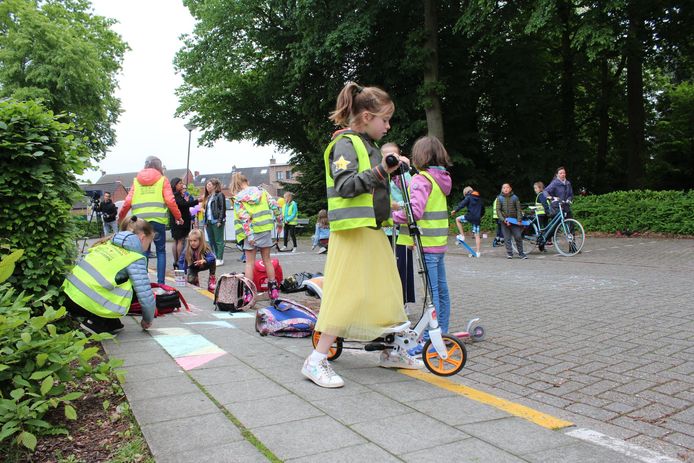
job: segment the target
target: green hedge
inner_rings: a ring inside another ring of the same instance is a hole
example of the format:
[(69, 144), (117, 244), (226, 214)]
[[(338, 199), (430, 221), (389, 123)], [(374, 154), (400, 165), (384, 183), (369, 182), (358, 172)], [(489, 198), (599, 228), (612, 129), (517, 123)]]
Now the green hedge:
[[(634, 190), (632, 191), (618, 191), (601, 195), (593, 195), (575, 198), (572, 207), (573, 216), (582, 223), (587, 233), (594, 232), (614, 233), (618, 231), (623, 232), (651, 232), (694, 236), (694, 190), (686, 192), (680, 191), (664, 191)], [(492, 218), (492, 206), (488, 205), (481, 224), (482, 230), (493, 231), (496, 226)], [(451, 220), (453, 230), (455, 225)]]
[(587, 232), (602, 232), (613, 233), (618, 231), (643, 232), (647, 231), (680, 235), (694, 235), (694, 190), (686, 192), (678, 191), (664, 191), (634, 190), (632, 191), (619, 191), (601, 195), (595, 195), (583, 197), (577, 197), (572, 207), (573, 214), (583, 225)]

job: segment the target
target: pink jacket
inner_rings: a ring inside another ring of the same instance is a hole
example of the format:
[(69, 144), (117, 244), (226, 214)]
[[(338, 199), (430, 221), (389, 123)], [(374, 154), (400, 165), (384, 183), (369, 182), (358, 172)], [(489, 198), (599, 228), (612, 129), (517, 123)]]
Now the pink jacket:
[[(410, 198), (414, 219), (419, 220), (422, 218), (426, 204), (432, 190), (432, 185), (427, 178), (420, 174), (416, 174), (410, 183)], [(444, 168), (437, 166), (432, 166), (425, 171), (431, 175), (446, 197), (451, 193), (452, 182), (449, 174)], [(393, 211), (392, 216), (395, 223), (404, 224), (407, 220), (405, 212), (403, 209), (397, 211)], [(445, 253), (447, 250), (447, 246), (435, 246), (433, 247), (424, 247), (423, 251), (426, 253)]]
[[(163, 191), (164, 201), (169, 210), (177, 221), (182, 219), (180, 211), (177, 207), (169, 180), (165, 176), (164, 180)], [(138, 182), (143, 185), (152, 185), (158, 181), (163, 176), (158, 170), (150, 168), (145, 168), (138, 173), (137, 178)], [(131, 208), (132, 198), (135, 188), (133, 184), (119, 212), (119, 222), (122, 221)]]

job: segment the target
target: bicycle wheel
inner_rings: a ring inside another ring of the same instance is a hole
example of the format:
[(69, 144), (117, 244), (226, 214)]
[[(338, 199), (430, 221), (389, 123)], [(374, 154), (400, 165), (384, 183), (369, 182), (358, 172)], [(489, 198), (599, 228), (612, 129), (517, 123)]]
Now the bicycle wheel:
[[(338, 337), (335, 342), (330, 348), (327, 359), (330, 361), (335, 360), (341, 355), (343, 348), (343, 338)], [(321, 333), (314, 330), (312, 337), (312, 343), (314, 348), (316, 347), (320, 338)]]
[(564, 224), (559, 224), (554, 233), (554, 246), (559, 253), (564, 256), (572, 256), (580, 252), (585, 242), (585, 235), (583, 227), (577, 220), (571, 219), (565, 219)]
[(467, 358), (466, 348), (462, 342), (456, 337), (449, 335), (442, 335), (443, 339), (448, 355), (448, 359), (442, 359), (433, 347), (431, 340), (427, 340), (423, 348), (422, 360), (429, 371), (439, 376), (451, 376), (457, 374), (465, 365)]

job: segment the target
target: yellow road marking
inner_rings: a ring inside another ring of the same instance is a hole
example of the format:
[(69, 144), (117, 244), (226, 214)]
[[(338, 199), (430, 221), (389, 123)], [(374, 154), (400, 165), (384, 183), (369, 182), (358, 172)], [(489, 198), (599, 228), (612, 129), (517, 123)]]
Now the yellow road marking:
[[(203, 295), (213, 300), (214, 298), (214, 294), (205, 289), (201, 288), (193, 288), (194, 290)], [(175, 283), (175, 279), (171, 277), (167, 276), (165, 276), (165, 280), (167, 280)], [(149, 273), (155, 274), (156, 272), (151, 269), (148, 269)], [(174, 286), (176, 285), (172, 285), (170, 286)]]
[(441, 388), (502, 410), (510, 414), (527, 420), (546, 428), (555, 430), (575, 425), (574, 423), (543, 413), (526, 406), (506, 400), (484, 392), (423, 371), (417, 370), (398, 370), (403, 374), (411, 377), (434, 385)]

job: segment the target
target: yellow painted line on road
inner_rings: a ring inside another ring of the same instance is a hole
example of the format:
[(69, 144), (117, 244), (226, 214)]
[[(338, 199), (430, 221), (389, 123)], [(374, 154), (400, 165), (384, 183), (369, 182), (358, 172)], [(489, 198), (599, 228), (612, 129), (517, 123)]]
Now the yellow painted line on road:
[[(210, 299), (214, 300), (214, 294), (205, 289), (201, 288), (193, 288), (194, 290)], [(175, 283), (175, 282), (175, 279), (171, 277), (167, 276), (165, 276), (165, 280)], [(153, 269), (148, 269), (149, 273), (154, 274), (156, 274), (156, 271), (151, 270)], [(175, 287), (174, 283), (173, 285), (170, 285)]]
[(510, 414), (527, 420), (543, 427), (554, 430), (569, 427), (574, 425), (574, 423), (546, 414), (531, 408), (458, 383), (452, 381), (420, 370), (406, 370), (400, 369), (400, 373), (419, 380), (426, 382), (484, 404), (489, 405), (504, 411)]

